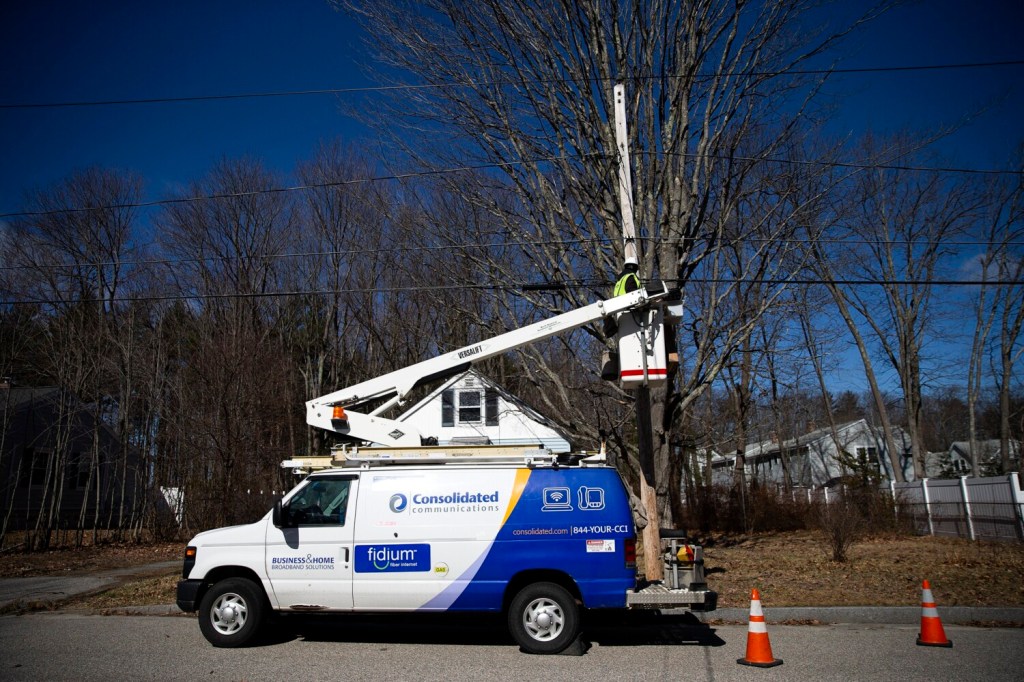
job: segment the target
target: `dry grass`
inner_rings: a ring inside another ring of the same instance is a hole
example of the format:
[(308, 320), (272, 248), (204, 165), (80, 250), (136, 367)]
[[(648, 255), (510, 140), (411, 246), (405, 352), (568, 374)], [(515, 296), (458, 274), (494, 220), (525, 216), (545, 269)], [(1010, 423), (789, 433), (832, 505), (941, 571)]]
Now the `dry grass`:
[(71, 549), (53, 549), (41, 552), (6, 551), (0, 564), (0, 578), (51, 575), (88, 574), (104, 570), (131, 567), (145, 564), (183, 559), (184, 543), (110, 543)]
[(103, 611), (102, 610), (122, 608), (132, 606), (165, 605), (175, 603), (177, 582), (182, 578), (180, 569), (168, 574), (131, 580), (106, 591), (96, 594), (71, 600), (66, 605), (72, 608)]
[(920, 604), (921, 580), (929, 580), (938, 603), (942, 605), (999, 606), (1024, 606), (1024, 544), (1012, 542), (972, 542), (967, 540), (908, 536), (881, 536), (862, 539), (851, 546), (845, 564), (831, 561), (831, 547), (823, 535), (816, 531), (798, 531), (730, 539), (720, 537), (712, 546), (704, 548), (709, 587), (719, 592), (719, 607), (749, 607), (750, 589), (759, 588), (764, 606), (912, 606)]
[[(748, 607), (751, 588), (759, 588), (765, 606), (919, 606), (921, 580), (929, 579), (939, 606), (1024, 606), (1024, 543), (995, 543), (898, 535), (869, 537), (853, 543), (846, 563), (831, 561), (831, 547), (819, 531), (798, 531), (738, 537), (717, 537), (704, 548), (709, 587), (718, 592), (720, 607)], [(120, 568), (177, 559), (181, 556), (183, 544), (112, 545), (76, 550), (58, 550), (35, 555), (10, 553), (0, 565), (0, 576), (15, 576), (93, 572), (106, 568)], [(173, 603), (180, 568), (153, 576), (133, 578), (103, 593), (74, 600), (69, 606), (96, 610)]]

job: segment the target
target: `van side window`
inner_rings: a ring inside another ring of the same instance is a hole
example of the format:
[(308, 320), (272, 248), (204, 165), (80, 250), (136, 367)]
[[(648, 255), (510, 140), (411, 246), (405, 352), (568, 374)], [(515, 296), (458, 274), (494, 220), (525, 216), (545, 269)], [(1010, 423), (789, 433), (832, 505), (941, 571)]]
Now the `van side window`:
[(289, 502), (288, 509), (294, 523), (301, 526), (310, 525), (345, 525), (351, 479), (315, 479), (296, 494)]

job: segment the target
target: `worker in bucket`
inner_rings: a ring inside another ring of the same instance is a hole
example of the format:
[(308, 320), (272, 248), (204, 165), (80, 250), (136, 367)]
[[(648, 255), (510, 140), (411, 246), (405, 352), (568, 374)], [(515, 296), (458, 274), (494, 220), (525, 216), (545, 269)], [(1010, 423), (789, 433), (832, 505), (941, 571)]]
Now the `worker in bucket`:
[[(640, 288), (641, 282), (638, 275), (639, 267), (636, 262), (627, 261), (613, 289), (612, 296), (617, 297), (634, 291)], [(619, 366), (617, 349), (606, 351), (602, 354), (601, 375), (604, 380), (613, 380), (618, 378)], [(617, 333), (618, 327), (617, 320), (613, 317), (606, 317), (604, 324), (605, 336), (612, 337)]]
[(614, 287), (612, 297), (617, 297), (634, 291), (640, 288), (641, 284), (638, 274), (639, 267), (637, 263), (633, 262), (627, 262)]

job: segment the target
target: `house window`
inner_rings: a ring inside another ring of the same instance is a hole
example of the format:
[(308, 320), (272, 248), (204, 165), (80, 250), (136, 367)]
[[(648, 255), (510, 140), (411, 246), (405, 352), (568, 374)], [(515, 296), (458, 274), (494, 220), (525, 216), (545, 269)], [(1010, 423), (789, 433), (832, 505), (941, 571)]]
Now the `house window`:
[(464, 424), (479, 424), (482, 420), (482, 392), (477, 390), (464, 390), (458, 392), (458, 422)]
[(80, 490), (86, 488), (89, 479), (90, 461), (88, 456), (84, 453), (76, 451), (72, 453), (69, 470), (69, 473), (74, 489)]
[(19, 478), (19, 484), (21, 487), (40, 486), (44, 485), (48, 461), (51, 454), (47, 451), (40, 451), (33, 448), (24, 448), (23, 453)]
[(861, 466), (870, 467), (876, 472), (880, 471), (880, 465), (878, 457), (878, 451), (876, 447), (857, 447), (855, 448), (857, 458)]
[(465, 424), (478, 425), (483, 423), (487, 426), (497, 426), (499, 402), (497, 391), (491, 388), (459, 390), (449, 389), (442, 392), (442, 427), (452, 427), (457, 424)]

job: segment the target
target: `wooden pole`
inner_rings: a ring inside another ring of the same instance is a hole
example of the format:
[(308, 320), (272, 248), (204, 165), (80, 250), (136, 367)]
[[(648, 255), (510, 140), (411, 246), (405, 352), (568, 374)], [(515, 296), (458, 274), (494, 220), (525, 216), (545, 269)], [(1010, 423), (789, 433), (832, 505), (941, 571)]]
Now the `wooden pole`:
[(663, 581), (663, 565), (661, 557), (660, 536), (659, 527), (660, 523), (656, 493), (656, 483), (653, 446), (653, 433), (651, 415), (650, 390), (646, 385), (636, 389), (636, 404), (638, 435), (638, 453), (640, 465), (640, 499), (646, 513), (647, 524), (642, 533), (644, 552), (644, 574), (649, 581)]

